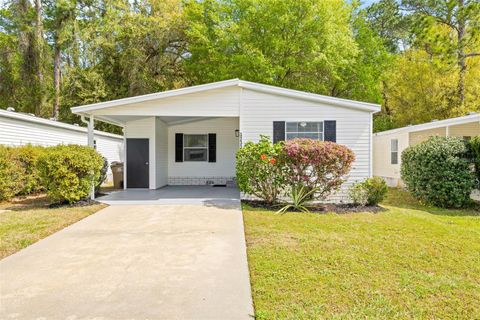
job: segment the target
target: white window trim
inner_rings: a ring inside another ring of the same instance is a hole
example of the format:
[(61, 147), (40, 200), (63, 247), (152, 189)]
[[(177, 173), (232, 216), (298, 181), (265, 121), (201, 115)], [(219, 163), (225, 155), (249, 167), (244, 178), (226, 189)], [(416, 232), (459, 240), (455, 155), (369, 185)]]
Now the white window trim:
[[(209, 159), (207, 158), (209, 157), (208, 153), (209, 148), (208, 141), (208, 134), (198, 133), (190, 133), (188, 134), (184, 133), (183, 136), (183, 151), (182, 149), (183, 155), (183, 162), (197, 162), (201, 163), (204, 162), (208, 162)], [(206, 147), (187, 147), (185, 146), (186, 136), (191, 136), (193, 135), (201, 135), (206, 137)], [(201, 149), (201, 150), (205, 149), (206, 151), (206, 159), (204, 160), (186, 160), (185, 157), (185, 150), (187, 149)]]
[(320, 131), (316, 132), (287, 132), (287, 127), (288, 123), (298, 123), (302, 122), (311, 123), (321, 123), (322, 127), (322, 132), (321, 130), (322, 135), (322, 139), (320, 140), (319, 138), (319, 141), (325, 141), (325, 122), (324, 120), (312, 121), (298, 120), (294, 120), (296, 121), (285, 121), (285, 125), (284, 132), (285, 132), (284, 136), (284, 140), (287, 141), (287, 134), (290, 133), (298, 134), (299, 133), (316, 133), (316, 134), (320, 133)]
[[(399, 157), (398, 159), (399, 153), (399, 146), (398, 139), (391, 139), (390, 142), (390, 164), (393, 165), (398, 165), (399, 161)], [(393, 156), (394, 152), (396, 154), (395, 159), (396, 157), (396, 163), (393, 163)], [(393, 150), (393, 142), (396, 141), (396, 150)]]

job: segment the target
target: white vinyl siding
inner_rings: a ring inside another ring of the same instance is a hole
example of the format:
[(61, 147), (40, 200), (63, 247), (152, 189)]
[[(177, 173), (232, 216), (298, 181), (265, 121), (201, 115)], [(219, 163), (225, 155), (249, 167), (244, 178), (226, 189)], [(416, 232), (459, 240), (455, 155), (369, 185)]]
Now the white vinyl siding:
[[(52, 146), (60, 144), (73, 144), (88, 145), (87, 129), (83, 127), (79, 127), (38, 118), (32, 116), (21, 114), (15, 114), (11, 115), (6, 111), (0, 110), (0, 144), (11, 146), (19, 146), (28, 144), (44, 146)], [(110, 164), (115, 161), (123, 161), (124, 155), (124, 140), (122, 136), (95, 131), (95, 140), (97, 151), (105, 157)], [(110, 167), (107, 174), (111, 174)]]
[(155, 161), (156, 179), (156, 183), (155, 187), (158, 188), (167, 185), (168, 181), (168, 126), (162, 121), (158, 118), (156, 118), (155, 141)]
[(231, 117), (238, 116), (239, 112), (239, 97), (240, 89), (237, 87), (228, 87), (226, 88), (218, 89), (202, 92), (188, 94), (180, 96), (122, 106), (114, 107), (93, 112), (93, 114), (98, 113), (104, 115), (108, 115), (139, 116), (144, 114), (162, 116), (186, 116), (190, 117), (194, 116), (207, 117)]
[(244, 89), (241, 99), (240, 122), (240, 131), (242, 135), (242, 143), (249, 141), (258, 141), (261, 135), (273, 136), (273, 121), (298, 122), (307, 120), (311, 122), (322, 122), (326, 120), (336, 120), (336, 137), (337, 143), (348, 146), (355, 154), (355, 160), (347, 180), (343, 185), (340, 191), (330, 197), (329, 201), (348, 201), (348, 188), (352, 183), (366, 179), (371, 175), (370, 164), (371, 119), (372, 115), (370, 112), (307, 101), (283, 96), (263, 93), (251, 90)]
[[(239, 138), (235, 136), (235, 132), (238, 128), (238, 118), (218, 118), (214, 119), (195, 121), (183, 124), (169, 126), (168, 131), (169, 139), (168, 150), (168, 173), (169, 177), (211, 177), (215, 176), (230, 177), (235, 177), (235, 158), (239, 145)], [(183, 133), (184, 135), (195, 134), (202, 134), (215, 133), (217, 141), (216, 152), (216, 162), (197, 161), (175, 162), (175, 133)]]

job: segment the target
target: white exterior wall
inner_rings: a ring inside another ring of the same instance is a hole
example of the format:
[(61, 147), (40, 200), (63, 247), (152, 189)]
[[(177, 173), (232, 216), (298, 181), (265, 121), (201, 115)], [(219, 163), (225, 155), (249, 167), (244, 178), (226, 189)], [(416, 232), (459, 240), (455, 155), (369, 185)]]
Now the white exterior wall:
[[(371, 152), (372, 112), (311, 101), (236, 87), (229, 87), (153, 101), (144, 102), (137, 105), (120, 106), (108, 109), (100, 110), (102, 115), (132, 116), (149, 115), (141, 120), (127, 121), (125, 132), (126, 138), (150, 138), (150, 189), (157, 188), (165, 185), (165, 177), (168, 177), (168, 184), (203, 184), (215, 177), (227, 178), (235, 176), (235, 153), (239, 145), (239, 138), (235, 137), (235, 130), (240, 129), (243, 144), (247, 141), (258, 141), (261, 134), (273, 137), (273, 121), (316, 121), (335, 120), (337, 143), (345, 145), (355, 152), (356, 159), (349, 175), (341, 190), (331, 197), (329, 201), (348, 201), (348, 188), (353, 182), (363, 180), (373, 174), (371, 163), (372, 159)], [(216, 163), (202, 162), (175, 162), (175, 133), (194, 134), (217, 133), (217, 159)], [(168, 133), (168, 165), (165, 169), (164, 163), (165, 149), (165, 142), (163, 138), (166, 129)], [(155, 116), (164, 117), (174, 123), (165, 123)], [(196, 120), (190, 122), (174, 124), (177, 121), (181, 121), (183, 116), (185, 120)], [(191, 119), (205, 116), (205, 120)]]
[[(400, 172), (401, 164), (401, 154), (409, 145), (409, 133), (393, 133), (388, 135), (373, 136), (373, 175), (381, 177), (386, 181), (389, 186), (394, 187), (401, 186), (400, 178), (401, 178)], [(391, 140), (396, 139), (398, 140), (398, 164), (391, 164)]]
[[(44, 146), (52, 146), (60, 144), (73, 144), (88, 145), (87, 129), (85, 128), (62, 123), (58, 123), (45, 119), (41, 119), (26, 115), (13, 113), (14, 118), (9, 115), (7, 111), (0, 111), (0, 144), (11, 146), (19, 146), (28, 144)], [(124, 141), (122, 136), (95, 131), (95, 139), (98, 152), (107, 159), (110, 165), (114, 161), (123, 161), (124, 157)], [(108, 173), (111, 174), (110, 167)]]
[[(141, 119), (127, 122), (124, 130), (125, 138), (144, 138), (149, 139), (149, 189), (157, 189), (156, 185), (157, 181), (156, 176), (156, 163), (155, 159), (156, 155), (155, 148), (155, 141), (156, 117), (148, 117)], [(124, 187), (128, 189), (127, 180), (128, 179), (124, 179)], [(125, 162), (125, 177), (128, 170), (127, 162)]]
[(164, 186), (168, 184), (168, 152), (169, 154), (168, 145), (168, 126), (163, 121), (156, 117), (155, 124), (155, 155), (156, 177), (156, 188)]
[[(239, 128), (239, 122), (238, 118), (233, 117), (231, 118), (219, 118), (203, 120), (183, 124), (173, 125), (168, 128), (168, 173), (170, 181), (177, 178), (184, 178), (197, 177), (202, 178), (202, 181), (211, 178), (226, 178), (235, 176), (235, 161), (236, 152), (239, 146), (239, 138), (235, 137), (235, 130)], [(175, 133), (192, 134), (202, 134), (215, 133), (217, 141), (216, 152), (216, 162), (175, 162)]]
[(273, 121), (313, 121), (336, 120), (336, 135), (337, 143), (347, 146), (355, 153), (356, 159), (347, 180), (342, 186), (341, 190), (331, 197), (330, 201), (348, 201), (348, 188), (353, 182), (363, 180), (371, 176), (370, 155), (371, 145), (371, 120), (372, 114), (369, 112), (334, 106), (274, 95), (244, 89), (241, 97), (240, 120), (240, 130), (242, 134), (242, 143), (249, 141), (258, 141), (261, 135), (273, 136)]
[(238, 116), (239, 98), (240, 91), (238, 87), (225, 87), (227, 88), (216, 89), (203, 92), (192, 93), (184, 95), (157, 100), (149, 101), (104, 109), (97, 111), (93, 111), (92, 114), (111, 115), (126, 115), (138, 116), (142, 114), (160, 116), (183, 116), (190, 117), (194, 116), (209, 117)]

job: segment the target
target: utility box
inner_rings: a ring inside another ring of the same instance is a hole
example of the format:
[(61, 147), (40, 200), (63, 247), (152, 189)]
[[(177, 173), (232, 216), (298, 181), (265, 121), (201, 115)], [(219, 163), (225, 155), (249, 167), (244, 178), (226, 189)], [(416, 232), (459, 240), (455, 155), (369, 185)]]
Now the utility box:
[(123, 162), (117, 162), (115, 161), (111, 163), (111, 171), (112, 169), (114, 188), (117, 189), (123, 189), (124, 183), (124, 166)]

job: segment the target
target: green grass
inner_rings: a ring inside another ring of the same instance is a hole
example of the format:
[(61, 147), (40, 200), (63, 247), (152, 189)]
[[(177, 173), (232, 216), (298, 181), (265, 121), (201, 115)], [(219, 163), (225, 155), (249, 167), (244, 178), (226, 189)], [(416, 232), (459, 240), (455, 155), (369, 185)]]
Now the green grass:
[(321, 214), (289, 213), (282, 215), (269, 211), (244, 207), (244, 214), (252, 289), (257, 319), (480, 319), (480, 216), (477, 210), (448, 210), (422, 206), (403, 191), (391, 190), (383, 205), (387, 210), (381, 213)]
[(105, 207), (104, 205), (93, 205), (81, 207), (71, 207), (49, 208), (44, 198), (29, 198), (23, 200), (12, 202), (5, 202), (0, 204), (0, 259), (12, 254), (65, 227), (84, 218), (89, 215)]

